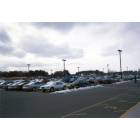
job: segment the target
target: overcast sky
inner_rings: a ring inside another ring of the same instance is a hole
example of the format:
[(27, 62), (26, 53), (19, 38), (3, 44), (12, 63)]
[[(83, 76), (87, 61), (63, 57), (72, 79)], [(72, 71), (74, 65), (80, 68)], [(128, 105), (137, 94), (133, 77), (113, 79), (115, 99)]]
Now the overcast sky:
[(119, 70), (119, 58), (117, 50), (122, 49), (123, 50), (122, 57), (123, 70), (127, 69), (126, 67), (133, 70), (140, 68), (139, 59), (140, 61), (140, 50), (139, 52), (140, 44), (140, 23), (102, 23), (79, 23), (73, 22), (69, 23), (63, 22), (58, 23), (58, 22), (51, 23), (43, 22), (35, 22), (33, 23), (0, 23), (0, 70), (27, 70), (26, 64), (31, 63), (31, 70), (40, 69), (46, 70), (50, 73), (51, 69), (54, 71), (59, 70), (63, 70), (63, 66), (62, 59), (66, 59), (66, 68), (72, 73), (76, 72), (78, 67), (80, 67), (80, 70), (93, 70), (98, 69), (107, 71), (107, 64), (109, 64), (110, 70)]

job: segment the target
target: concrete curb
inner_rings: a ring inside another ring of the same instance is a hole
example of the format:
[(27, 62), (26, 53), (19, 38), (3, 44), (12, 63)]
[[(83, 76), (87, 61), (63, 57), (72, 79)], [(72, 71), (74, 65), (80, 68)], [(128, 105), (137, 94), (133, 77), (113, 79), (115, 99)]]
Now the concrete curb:
[[(135, 110), (133, 109), (137, 108), (135, 107), (139, 105), (140, 107), (140, 102), (138, 102), (138, 103), (125, 112), (124, 114), (119, 117), (122, 118), (128, 118), (128, 114), (133, 111)], [(134, 118), (135, 118), (135, 117), (134, 116)]]

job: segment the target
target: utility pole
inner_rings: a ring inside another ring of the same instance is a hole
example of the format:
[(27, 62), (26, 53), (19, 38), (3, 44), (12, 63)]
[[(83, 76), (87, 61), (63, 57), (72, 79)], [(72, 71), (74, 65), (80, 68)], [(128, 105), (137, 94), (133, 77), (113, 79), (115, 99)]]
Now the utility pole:
[(121, 58), (122, 60), (121, 56), (122, 50), (118, 50), (120, 59), (120, 68), (121, 80), (122, 78), (122, 61)]
[(27, 64), (28, 71), (29, 73), (30, 69), (31, 64)]

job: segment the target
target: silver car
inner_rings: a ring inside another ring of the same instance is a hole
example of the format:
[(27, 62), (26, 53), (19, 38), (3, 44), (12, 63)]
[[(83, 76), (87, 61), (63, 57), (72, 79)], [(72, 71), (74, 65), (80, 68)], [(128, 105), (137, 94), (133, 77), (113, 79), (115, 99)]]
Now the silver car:
[(49, 82), (46, 84), (40, 87), (40, 90), (44, 92), (46, 91), (53, 92), (57, 90), (64, 90), (66, 86), (64, 82), (60, 81), (52, 81), (50, 82)]

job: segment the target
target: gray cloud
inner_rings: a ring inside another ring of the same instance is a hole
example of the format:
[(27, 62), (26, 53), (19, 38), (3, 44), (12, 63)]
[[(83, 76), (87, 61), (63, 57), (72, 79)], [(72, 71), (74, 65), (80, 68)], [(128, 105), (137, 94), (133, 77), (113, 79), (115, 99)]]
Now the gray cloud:
[(22, 46), (22, 48), (25, 52), (36, 55), (42, 57), (46, 57), (63, 58), (71, 58), (69, 59), (79, 58), (83, 56), (83, 50), (81, 49), (73, 49), (71, 48), (67, 45), (55, 45), (48, 42), (47, 40), (43, 39), (37, 39), (32, 37), (27, 39), (25, 39), (22, 43), (23, 48)]
[(14, 48), (11, 48), (13, 47), (6, 45), (8, 44), (4, 44), (0, 43), (0, 54), (5, 55), (5, 54), (9, 54), (9, 53), (13, 52)]
[[(127, 55), (127, 59), (128, 63), (130, 63), (132, 59), (136, 64), (140, 58), (139, 46), (140, 42), (140, 23), (138, 22), (130, 23), (132, 22), (126, 23), (121, 22), (117, 23), (107, 23), (109, 22), (103, 23), (95, 23), (65, 22), (39, 22), (37, 23), (22, 23), (22, 25), (18, 25), (22, 30), (24, 33), (24, 27), (28, 26), (30, 28), (25, 28), (29, 30), (26, 32), (32, 32), (32, 27), (30, 31), (31, 26), (35, 28), (37, 33), (41, 35), (38, 37), (32, 33), (30, 38), (29, 34), (25, 32), (24, 35), (26, 36), (18, 36), (18, 34), (17, 34), (13, 37), (20, 37), (18, 38), (22, 41), (18, 44), (20, 46), (15, 46), (13, 39), (12, 41), (12, 36), (10, 37), (8, 33), (12, 32), (7, 28), (1, 29), (0, 32), (0, 53), (1, 57), (6, 56), (14, 56), (13, 60), (17, 61), (18, 60), (22, 60), (26, 62), (24, 59), (17, 59), (15, 58), (20, 58), (26, 56), (27, 53), (32, 54), (37, 57), (35, 58), (42, 58), (42, 62), (44, 57), (49, 58), (68, 58), (72, 59), (77, 58), (81, 58), (84, 54), (84, 52), (88, 59), (88, 54), (86, 53), (86, 49), (81, 48), (82, 49), (76, 49), (76, 45), (74, 49), (73, 50), (73, 46), (70, 44), (79, 45), (81, 44), (76, 42), (79, 38), (78, 42), (80, 42), (80, 32), (76, 34), (79, 36), (77, 39), (75, 35), (72, 41), (70, 37), (68, 41), (68, 42), (73, 41), (75, 42), (73, 43), (58, 45), (56, 45), (50, 42), (49, 37), (47, 41), (44, 36), (39, 33), (42, 32), (45, 28), (46, 34), (48, 28), (50, 29), (51, 28), (65, 34), (66, 33), (78, 27), (80, 27), (78, 31), (87, 34), (87, 36), (85, 36), (85, 40), (87, 39), (84, 44), (81, 45), (85, 46), (93, 43), (95, 46), (95, 52), (98, 47), (101, 54), (101, 58), (110, 59), (106, 56), (111, 56), (118, 55), (117, 49), (122, 49), (123, 51), (123, 55)], [(88, 42), (88, 37), (93, 39), (89, 39), (89, 42)], [(7, 60), (11, 57), (6, 57)], [(87, 50), (88, 53), (91, 50)], [(78, 48), (82, 47), (78, 46)], [(82, 51), (85, 50), (85, 52)], [(14, 31), (14, 26), (13, 29)], [(84, 27), (86, 28), (81, 28)], [(78, 30), (73, 30), (76, 31)]]
[(19, 50), (13, 47), (12, 47), (10, 43), (4, 43), (6, 44), (2, 43), (4, 44), (0, 43), (0, 55), (4, 55), (5, 57), (5, 55), (9, 56), (13, 56), (19, 58), (23, 57), (27, 54), (22, 50)]
[(0, 32), (0, 42), (4, 42), (2, 43), (7, 42), (5, 43), (10, 42), (10, 38), (7, 32), (6, 31), (1, 29)]
[[(122, 23), (113, 23), (120, 26), (121, 27), (117, 29), (119, 30), (115, 30), (114, 32), (116, 32), (114, 37), (113, 35), (112, 38), (121, 38), (118, 41), (114, 42), (115, 43), (111, 45), (107, 47), (107, 46), (101, 51), (103, 52), (102, 55), (105, 56), (111, 56), (116, 55), (117, 50), (120, 49), (124, 50), (124, 52), (126, 55), (130, 54), (132, 55), (137, 54), (137, 55), (139, 54), (139, 50), (140, 46), (139, 47), (140, 41), (140, 22), (134, 22), (124, 23), (120, 22)], [(114, 31), (113, 30), (110, 26), (109, 31), (111, 30)], [(108, 31), (106, 34), (107, 37), (108, 33)]]
[(88, 23), (84, 22), (86, 23), (82, 22), (35, 22), (31, 24), (33, 24), (33, 25), (39, 28), (46, 28), (47, 27), (55, 29), (61, 31), (69, 31), (74, 27), (76, 26), (90, 24)]
[(124, 24), (124, 28), (123, 32), (130, 33), (131, 32), (132, 33), (136, 33), (134, 34), (140, 33), (140, 22), (130, 22), (126, 23), (121, 23)]
[(9, 35), (6, 30), (2, 29), (0, 31), (0, 55), (5, 55), (19, 57), (17, 58), (24, 57), (25, 56), (25, 52), (21, 50), (17, 49), (14, 47), (13, 46), (12, 40), (11, 39)]
[(1, 29), (0, 32), (0, 54), (3, 55), (7, 55), (12, 52), (15, 50), (13, 49), (15, 48), (11, 47), (11, 40), (8, 34), (5, 30)]

